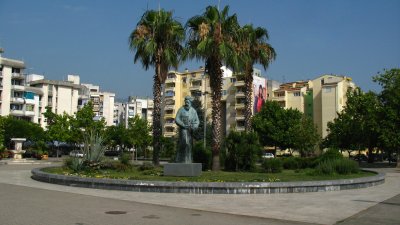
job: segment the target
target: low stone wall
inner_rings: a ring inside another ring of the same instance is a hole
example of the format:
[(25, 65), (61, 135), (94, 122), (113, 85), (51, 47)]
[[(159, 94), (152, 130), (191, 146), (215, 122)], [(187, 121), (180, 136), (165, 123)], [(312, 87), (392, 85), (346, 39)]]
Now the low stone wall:
[(285, 193), (315, 192), (334, 191), (363, 188), (369, 187), (381, 184), (385, 182), (385, 175), (380, 173), (375, 176), (351, 179), (318, 181), (288, 182), (198, 182), (181, 182), (151, 181), (128, 180), (112, 179), (85, 178), (74, 176), (69, 176), (52, 174), (41, 171), (41, 168), (32, 169), (32, 178), (39, 181), (56, 184), (79, 187), (103, 189), (143, 192), (181, 193), (200, 194), (262, 194)]

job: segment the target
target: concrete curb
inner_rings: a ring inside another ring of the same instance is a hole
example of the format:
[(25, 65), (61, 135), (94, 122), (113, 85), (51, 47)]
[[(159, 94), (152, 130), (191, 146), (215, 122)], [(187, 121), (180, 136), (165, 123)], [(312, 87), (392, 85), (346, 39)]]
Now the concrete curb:
[(125, 180), (111, 179), (85, 178), (74, 176), (69, 176), (52, 174), (41, 171), (42, 168), (36, 168), (31, 171), (32, 175), (32, 179), (43, 182), (71, 186), (90, 188), (128, 191), (145, 192), (174, 193), (207, 194), (262, 194), (285, 193), (319, 192), (330, 191), (335, 191), (364, 188), (378, 185), (385, 182), (385, 174), (379, 173), (375, 176), (351, 179), (316, 181), (288, 182), (246, 182), (242, 183), (238, 182), (178, 182), (156, 181)]

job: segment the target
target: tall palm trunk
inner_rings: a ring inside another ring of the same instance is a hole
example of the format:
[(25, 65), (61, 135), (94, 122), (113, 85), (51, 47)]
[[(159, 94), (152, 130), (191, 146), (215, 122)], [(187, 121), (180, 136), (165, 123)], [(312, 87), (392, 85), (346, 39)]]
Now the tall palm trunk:
[(160, 140), (162, 135), (161, 113), (161, 81), (157, 73), (154, 75), (153, 92), (154, 103), (153, 116), (153, 164), (155, 165), (159, 165)]
[(252, 87), (253, 81), (253, 77), (252, 75), (253, 71), (252, 67), (248, 67), (245, 72), (244, 83), (245, 81), (245, 88), (244, 92), (245, 96), (245, 110), (244, 114), (245, 118), (245, 129), (247, 132), (251, 131), (252, 127), (251, 125), (252, 109), (252, 91), (253, 93)]
[(222, 137), (222, 110), (221, 112), (222, 106), (221, 102), (222, 90), (222, 73), (221, 69), (222, 63), (216, 58), (211, 58), (207, 60), (206, 66), (209, 70), (210, 77), (210, 81), (212, 104), (212, 133), (213, 137), (212, 142), (212, 171), (219, 171), (220, 169), (219, 153), (220, 153)]

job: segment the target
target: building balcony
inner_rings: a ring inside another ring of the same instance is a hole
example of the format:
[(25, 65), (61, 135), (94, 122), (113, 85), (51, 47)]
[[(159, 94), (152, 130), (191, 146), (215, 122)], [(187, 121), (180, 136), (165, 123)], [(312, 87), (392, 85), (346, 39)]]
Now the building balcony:
[(236, 114), (235, 120), (236, 119), (238, 121), (244, 121), (245, 120), (245, 116), (244, 115)]
[(191, 80), (191, 82), (200, 82), (204, 79), (201, 77), (193, 77), (189, 80)]
[(167, 113), (169, 114), (164, 114), (164, 118), (166, 119), (171, 118), (175, 118), (175, 115), (172, 113)]
[(174, 110), (174, 107), (176, 106), (172, 105), (165, 105), (164, 110)]
[(243, 103), (236, 103), (235, 106), (236, 109), (241, 109), (245, 107), (245, 104)]
[(25, 76), (23, 74), (19, 73), (12, 73), (11, 76), (12, 79), (19, 79), (24, 80), (25, 78)]
[(239, 132), (245, 131), (245, 127), (243, 126), (236, 126), (236, 131), (240, 131)]
[(175, 89), (175, 87), (173, 86), (169, 86), (171, 87), (165, 87), (165, 91), (174, 91)]
[(35, 100), (31, 99), (25, 99), (25, 103), (28, 104), (34, 105), (36, 103)]
[(274, 96), (270, 98), (272, 101), (285, 101), (285, 96)]
[(235, 87), (244, 86), (245, 84), (245, 82), (241, 80), (240, 81), (236, 81), (234, 85)]
[(172, 137), (176, 135), (176, 133), (174, 132), (169, 132), (171, 131), (167, 132), (168, 131), (164, 132), (164, 137)]
[(35, 112), (33, 111), (25, 111), (25, 116), (30, 116), (31, 117), (35, 116)]
[(192, 86), (189, 88), (191, 92), (192, 91), (201, 91), (201, 86), (199, 85), (197, 86)]
[(175, 101), (175, 96), (164, 96), (165, 101), (167, 101), (168, 99), (168, 101), (172, 100)]
[(21, 85), (11, 85), (11, 89), (17, 91), (25, 91), (25, 86)]
[(245, 98), (245, 93), (240, 91), (241, 92), (236, 92), (235, 95), (236, 98)]
[(18, 97), (12, 97), (11, 99), (11, 103), (13, 103), (24, 104), (25, 102), (24, 98)]
[(165, 122), (164, 127), (175, 127), (175, 123), (173, 122)]
[(165, 81), (165, 83), (175, 83), (176, 82), (176, 78), (167, 78)]

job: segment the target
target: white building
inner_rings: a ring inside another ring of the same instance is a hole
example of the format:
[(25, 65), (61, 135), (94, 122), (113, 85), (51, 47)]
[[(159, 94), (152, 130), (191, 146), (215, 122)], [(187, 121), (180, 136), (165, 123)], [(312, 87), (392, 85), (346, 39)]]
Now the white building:
[(91, 84), (83, 84), (81, 85), (85, 86), (89, 89), (90, 95), (90, 99), (93, 105), (93, 110), (95, 114), (95, 118), (98, 119), (104, 118), (106, 123), (106, 126), (110, 126), (114, 125), (114, 105), (115, 93), (107, 92), (101, 92), (99, 86)]
[(153, 99), (147, 98), (142, 98), (134, 96), (130, 96), (127, 103), (125, 105), (125, 113), (124, 118), (126, 128), (128, 125), (128, 119), (134, 117), (138, 114), (139, 118), (146, 119), (151, 127), (153, 120), (153, 112), (154, 104)]
[(23, 73), (25, 66), (23, 61), (5, 58), (2, 57), (3, 50), (0, 48), (0, 115), (5, 116), (11, 115), (17, 118), (29, 121), (36, 122), (38, 121), (40, 97), (43, 93), (42, 93), (41, 89), (30, 87), (26, 85), (25, 76)]

